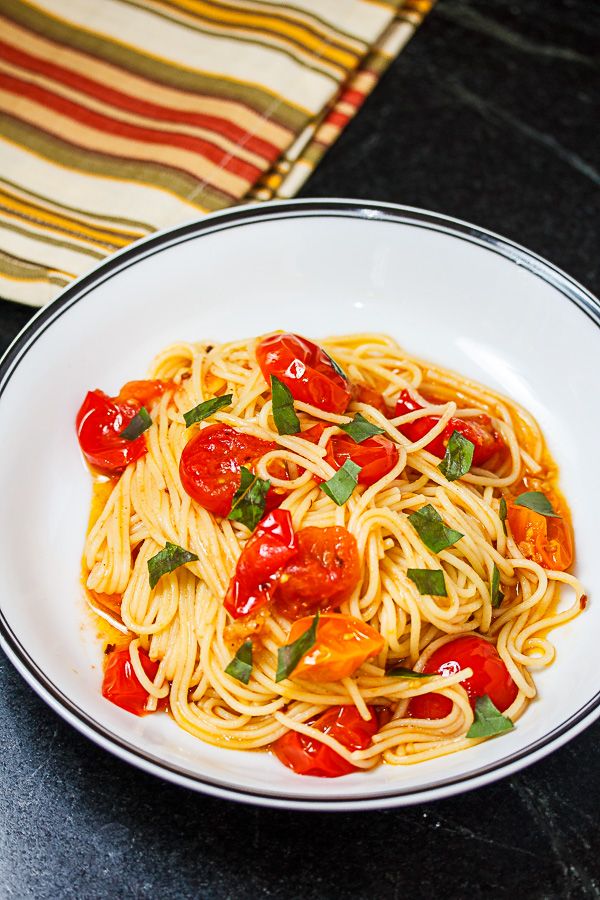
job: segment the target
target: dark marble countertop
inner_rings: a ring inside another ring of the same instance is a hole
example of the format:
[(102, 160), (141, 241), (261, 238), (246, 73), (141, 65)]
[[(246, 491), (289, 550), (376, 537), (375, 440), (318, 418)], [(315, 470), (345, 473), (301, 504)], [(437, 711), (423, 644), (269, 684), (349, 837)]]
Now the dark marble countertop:
[[(0, 652), (0, 898), (238, 898), (357, 898), (522, 896), (533, 897), (600, 897), (600, 721), (544, 761), (486, 788), (443, 801), (403, 809), (350, 814), (291, 813), (237, 805), (188, 792), (129, 767), (80, 736), (38, 699)], [(399, 202), (457, 216), (500, 233), (539, 252), (598, 294), (600, 290), (600, 167), (598, 129), (600, 6), (596, 0), (442, 0), (305, 188), (302, 196), (352, 196)], [(0, 350), (4, 348), (32, 314), (29, 309), (0, 301)]]

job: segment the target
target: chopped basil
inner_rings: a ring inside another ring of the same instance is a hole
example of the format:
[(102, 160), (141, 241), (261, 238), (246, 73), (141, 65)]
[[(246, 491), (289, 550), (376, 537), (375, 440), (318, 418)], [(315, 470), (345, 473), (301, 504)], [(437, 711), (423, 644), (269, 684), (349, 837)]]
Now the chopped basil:
[(160, 551), (147, 562), (149, 577), (150, 587), (154, 588), (162, 576), (173, 571), (186, 563), (197, 560), (198, 556), (191, 552), (175, 544), (167, 542), (164, 549)]
[(417, 672), (411, 669), (400, 666), (394, 666), (385, 672), (386, 677), (398, 677), (412, 679), (430, 678), (440, 673), (427, 673)]
[(330, 361), (332, 366), (337, 374), (341, 376), (345, 381), (349, 381), (348, 377), (344, 371), (334, 359), (330, 355), (326, 353), (326, 354)]
[(358, 482), (358, 476), (362, 468), (349, 459), (346, 459), (342, 467), (327, 481), (320, 485), (321, 489), (339, 506), (347, 502)]
[(224, 672), (244, 684), (248, 684), (249, 682), (252, 670), (252, 658), (253, 646), (252, 642), (249, 638), (242, 645), (226, 668)]
[(286, 385), (275, 375), (271, 375), (272, 407), (273, 417), (278, 433), (283, 435), (296, 434), (301, 431), (299, 419), (295, 411), (292, 393)]
[(474, 721), (467, 733), (467, 738), (478, 738), (489, 737), (503, 733), (512, 730), (514, 726), (513, 722), (507, 717), (502, 714), (495, 706), (487, 694), (476, 700)]
[(298, 665), (302, 657), (314, 646), (316, 639), (319, 616), (319, 612), (317, 612), (309, 628), (298, 638), (293, 642), (278, 649), (278, 663), (275, 681), (280, 682), (289, 676)]
[(136, 414), (119, 436), (129, 441), (134, 441), (153, 425), (151, 418), (146, 408), (142, 406), (138, 413)]
[(544, 493), (537, 491), (530, 491), (520, 494), (514, 501), (515, 505), (527, 508), (546, 517), (551, 517), (562, 518), (554, 511), (550, 502)]
[(506, 501), (504, 497), (501, 497), (499, 504), (498, 514), (502, 524), (505, 537), (507, 534), (506, 520), (507, 516), (507, 506)]
[(456, 480), (469, 472), (472, 464), (474, 451), (474, 444), (462, 435), (459, 431), (455, 430), (448, 441), (444, 457), (438, 467), (448, 481), (452, 481)]
[(270, 481), (261, 479), (243, 465), (240, 470), (240, 485), (233, 497), (231, 511), (227, 518), (233, 521), (238, 521), (245, 525), (252, 532), (264, 514), (267, 493), (270, 486)]
[(233, 396), (232, 394), (227, 394), (220, 397), (214, 397), (208, 400), (202, 402), (187, 412), (183, 414), (186, 428), (205, 419), (219, 410), (227, 406), (231, 405)]
[(415, 583), (421, 595), (447, 596), (444, 574), (442, 570), (416, 569), (407, 569), (407, 577)]
[(384, 430), (365, 419), (360, 413), (356, 414), (351, 422), (338, 426), (357, 443), (361, 443), (367, 439), (377, 434), (383, 434)]
[(498, 608), (501, 604), (504, 598), (504, 594), (500, 589), (500, 573), (495, 563), (494, 562), (490, 585), (491, 604), (493, 608)]
[(424, 544), (432, 551), (438, 553), (454, 544), (465, 535), (446, 526), (438, 512), (430, 503), (419, 510), (409, 515), (408, 519), (419, 535)]

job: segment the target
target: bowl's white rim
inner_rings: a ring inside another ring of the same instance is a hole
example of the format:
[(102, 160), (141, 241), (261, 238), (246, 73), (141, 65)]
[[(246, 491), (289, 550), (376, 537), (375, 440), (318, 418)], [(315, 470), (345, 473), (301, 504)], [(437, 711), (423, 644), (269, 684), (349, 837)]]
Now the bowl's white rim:
[[(312, 216), (345, 217), (391, 222), (443, 232), (505, 257), (548, 283), (579, 308), (596, 326), (600, 328), (600, 302), (580, 284), (546, 260), (510, 240), (461, 220), (416, 208), (372, 201), (327, 198), (254, 204), (211, 214), (153, 234), (117, 252), (64, 289), (56, 299), (37, 313), (13, 341), (0, 361), (0, 398), (16, 367), (41, 334), (97, 285), (120, 271), (169, 246), (215, 232), (270, 219), (304, 218)], [(97, 744), (122, 759), (150, 773), (180, 785), (215, 796), (268, 807), (326, 811), (384, 808), (436, 800), (484, 785), (516, 772), (558, 748), (582, 731), (600, 716), (600, 692), (552, 732), (505, 758), (461, 776), (440, 780), (427, 788), (393, 790), (360, 798), (344, 796), (342, 784), (339, 796), (330, 797), (272, 794), (229, 786), (166, 762), (128, 743), (99, 724), (58, 689), (38, 666), (11, 630), (0, 606), (0, 644), (15, 667), (39, 696), (66, 721)]]

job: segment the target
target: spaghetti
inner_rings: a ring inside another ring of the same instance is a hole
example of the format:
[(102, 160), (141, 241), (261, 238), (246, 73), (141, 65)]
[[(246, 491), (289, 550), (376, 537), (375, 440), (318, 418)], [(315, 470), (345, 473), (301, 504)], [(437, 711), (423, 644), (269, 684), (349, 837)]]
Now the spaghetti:
[[(102, 504), (85, 541), (84, 580), (92, 604), (116, 625), (106, 655), (105, 696), (137, 714), (168, 708), (178, 725), (199, 739), (223, 747), (246, 750), (272, 747), (284, 763), (300, 773), (333, 776), (385, 763), (411, 764), (460, 750), (510, 728), (537, 693), (532, 672), (553, 662), (555, 652), (547, 631), (574, 618), (586, 603), (582, 587), (569, 570), (573, 553), (568, 509), (557, 487), (557, 472), (534, 418), (514, 402), (456, 374), (406, 355), (390, 336), (363, 334), (327, 339), (319, 347), (296, 335), (278, 335), (214, 345), (177, 343), (155, 357), (147, 381), (127, 384), (116, 399), (91, 391), (78, 415), (78, 439), (87, 458), (101, 473)], [(559, 612), (559, 592), (568, 587), (573, 602)]]

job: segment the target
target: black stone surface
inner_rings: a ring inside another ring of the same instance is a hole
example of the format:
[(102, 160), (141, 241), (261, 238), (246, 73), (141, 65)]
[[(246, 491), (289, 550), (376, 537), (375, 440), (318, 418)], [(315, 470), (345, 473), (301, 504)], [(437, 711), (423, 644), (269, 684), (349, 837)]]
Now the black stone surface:
[[(291, 813), (246, 807), (189, 793), (130, 768), (78, 735), (39, 700), (0, 653), (0, 898), (306, 898), (470, 898), (487, 897), (569, 898), (600, 897), (600, 722), (545, 760), (492, 786), (452, 799), (406, 809), (352, 814)], [(600, 5), (596, 0), (442, 0), (303, 191), (303, 196), (351, 196), (394, 201), (451, 214), (504, 234), (549, 258), (595, 292), (600, 293), (598, 128)], [(32, 314), (26, 307), (0, 302), (0, 340), (3, 349)]]

